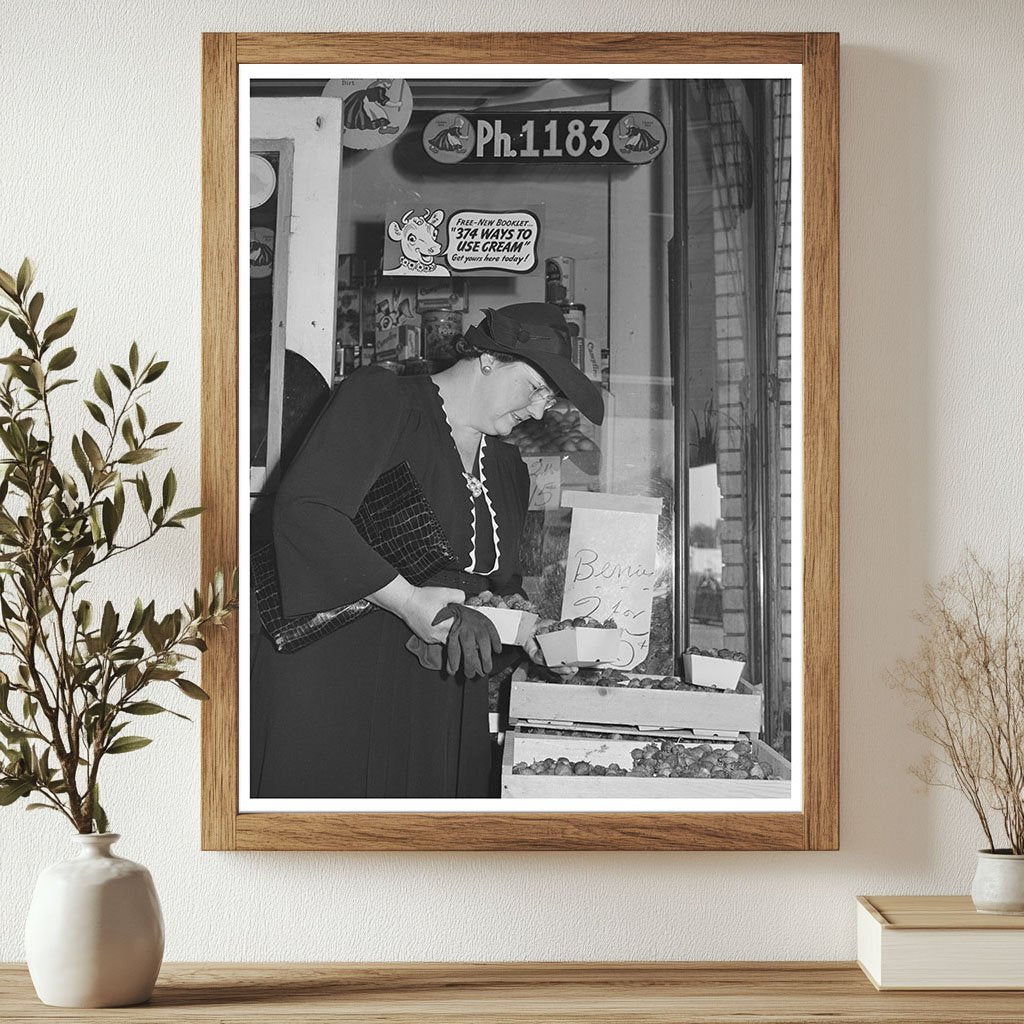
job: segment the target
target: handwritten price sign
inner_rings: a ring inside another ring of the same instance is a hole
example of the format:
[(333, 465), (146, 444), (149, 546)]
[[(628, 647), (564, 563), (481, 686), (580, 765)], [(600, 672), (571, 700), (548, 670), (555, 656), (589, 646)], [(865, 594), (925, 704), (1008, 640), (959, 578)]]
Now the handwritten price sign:
[(539, 510), (558, 509), (561, 504), (561, 456), (528, 456), (525, 460), (530, 476), (530, 487), (529, 510)]
[(563, 495), (563, 505), (573, 508), (561, 618), (590, 616), (601, 620), (612, 619), (624, 630), (616, 667), (629, 670), (645, 659), (649, 650), (654, 582), (656, 574), (657, 524), (662, 501), (656, 498), (569, 491)]

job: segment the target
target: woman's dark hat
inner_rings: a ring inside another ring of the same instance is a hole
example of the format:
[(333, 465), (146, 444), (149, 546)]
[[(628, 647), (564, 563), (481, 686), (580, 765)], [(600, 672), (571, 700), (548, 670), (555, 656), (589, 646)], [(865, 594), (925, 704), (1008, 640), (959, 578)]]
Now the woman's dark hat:
[(531, 302), (509, 305), (498, 310), (484, 309), (485, 317), (482, 322), (469, 328), (465, 334), (466, 341), (481, 350), (507, 353), (536, 367), (593, 423), (602, 424), (604, 405), (600, 390), (573, 362), (569, 328), (559, 307), (548, 303)]

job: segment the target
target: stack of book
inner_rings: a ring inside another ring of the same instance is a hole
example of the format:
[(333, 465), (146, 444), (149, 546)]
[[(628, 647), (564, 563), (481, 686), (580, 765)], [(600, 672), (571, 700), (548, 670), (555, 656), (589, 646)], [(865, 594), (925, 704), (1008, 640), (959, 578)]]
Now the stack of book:
[(857, 911), (858, 963), (877, 989), (1024, 989), (1024, 915), (997, 915), (977, 913), (969, 896), (859, 896)]

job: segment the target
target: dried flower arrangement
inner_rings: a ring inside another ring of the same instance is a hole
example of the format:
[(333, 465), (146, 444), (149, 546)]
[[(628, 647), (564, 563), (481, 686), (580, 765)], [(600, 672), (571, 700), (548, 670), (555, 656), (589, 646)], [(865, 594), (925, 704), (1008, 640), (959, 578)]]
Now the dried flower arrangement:
[(996, 571), (984, 565), (971, 553), (957, 569), (927, 589), (924, 610), (915, 616), (924, 628), (915, 656), (899, 662), (894, 680), (919, 711), (912, 728), (938, 745), (939, 755), (930, 754), (911, 771), (924, 783), (958, 789), (969, 801), (980, 821), (990, 852), (999, 852), (1000, 830), (1009, 845), (1000, 851), (1024, 855), (1024, 560), (1008, 558), (1005, 571)]

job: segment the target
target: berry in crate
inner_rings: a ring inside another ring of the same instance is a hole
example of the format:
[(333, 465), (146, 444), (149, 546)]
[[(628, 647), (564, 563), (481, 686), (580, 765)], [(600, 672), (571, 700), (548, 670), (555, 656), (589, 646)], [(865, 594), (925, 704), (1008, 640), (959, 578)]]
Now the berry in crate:
[(728, 749), (716, 749), (707, 744), (691, 746), (663, 739), (631, 750), (632, 766), (627, 769), (615, 763), (604, 765), (582, 761), (572, 762), (567, 757), (549, 758), (529, 764), (525, 762), (516, 763), (512, 770), (514, 775), (596, 776), (626, 776), (647, 778), (742, 779), (765, 780), (775, 778), (773, 766), (757, 760), (749, 743), (741, 740)]
[(617, 623), (612, 619), (602, 621), (586, 616), (573, 619), (566, 619), (544, 625), (538, 628), (537, 633), (553, 633), (572, 628), (585, 628), (618, 629)]
[(697, 646), (689, 646), (683, 651), (684, 655), (695, 655), (704, 657), (725, 659), (729, 660), (745, 662), (747, 656), (743, 653), (723, 648), (721, 649), (704, 649)]
[(472, 607), (485, 607), (527, 612), (537, 614), (538, 610), (534, 604), (524, 597), (518, 594), (504, 595), (497, 595), (490, 591), (484, 591), (479, 594), (467, 597), (464, 605)]
[[(616, 669), (602, 668), (581, 668), (575, 674), (567, 676), (548, 671), (543, 666), (531, 666), (529, 680), (563, 685), (628, 688), (633, 689), (664, 690), (707, 693), (708, 688), (690, 683), (676, 676), (636, 675), (627, 674)], [(727, 695), (733, 691), (724, 691), (723, 695)]]

